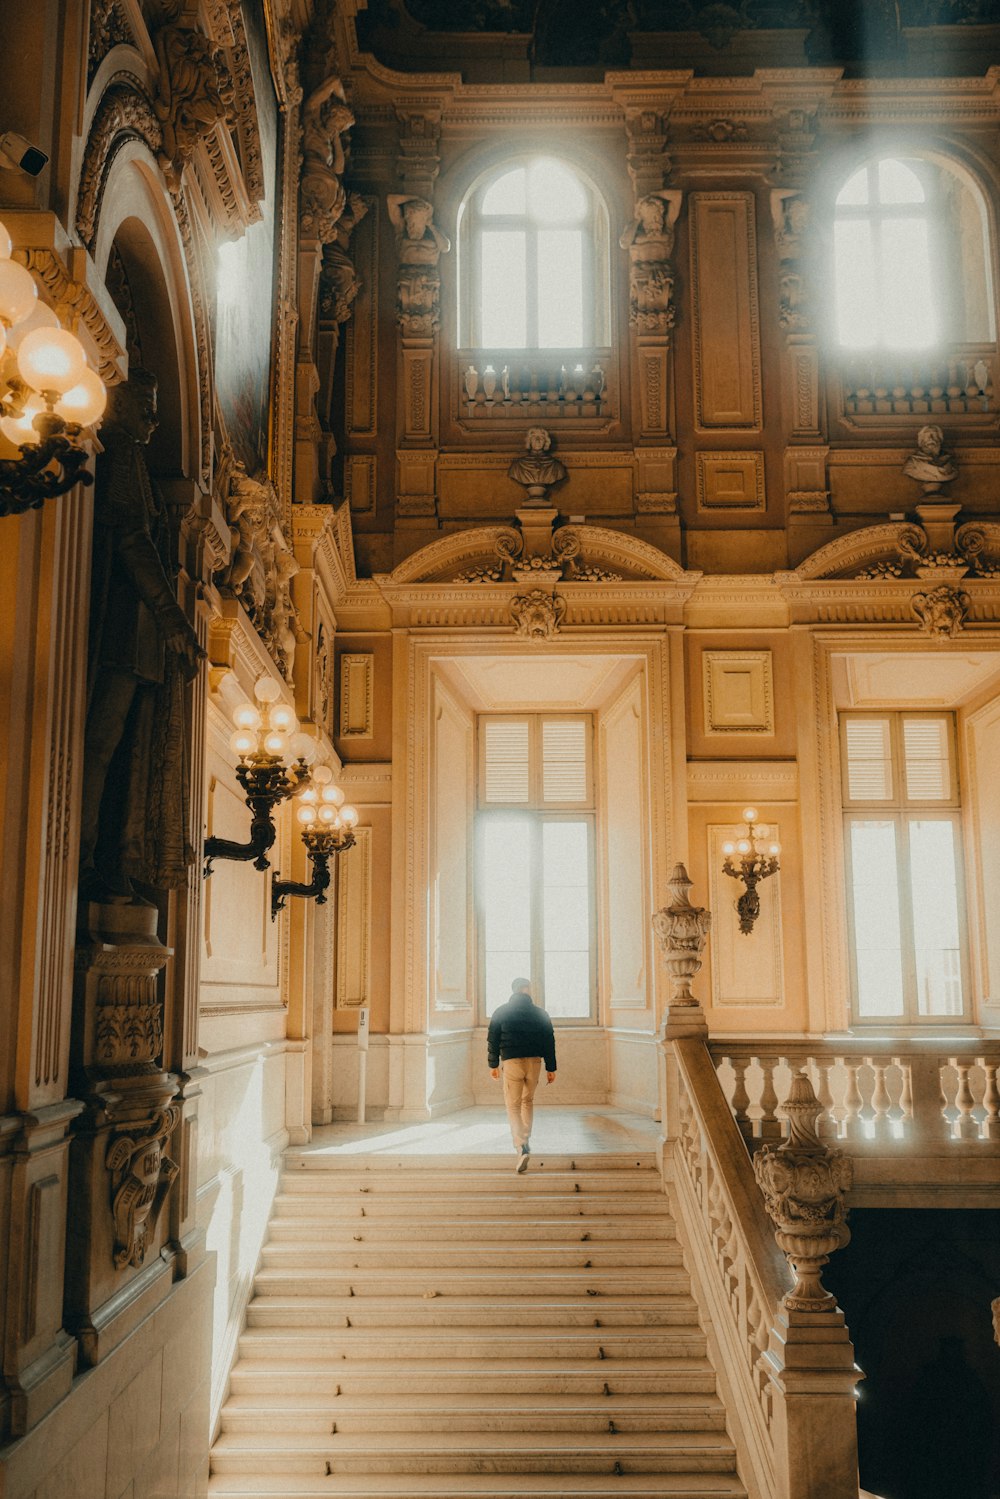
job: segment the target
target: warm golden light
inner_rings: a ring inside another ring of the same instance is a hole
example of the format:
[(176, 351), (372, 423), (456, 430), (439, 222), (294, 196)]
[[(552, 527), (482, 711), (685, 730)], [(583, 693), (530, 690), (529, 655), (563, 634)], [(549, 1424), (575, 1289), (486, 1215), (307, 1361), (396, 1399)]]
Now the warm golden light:
[(758, 810), (754, 807), (745, 807), (741, 813), (743, 820), (749, 823), (756, 822), (758, 817)]
[(288, 740), (286, 735), (278, 731), (273, 730), (264, 736), (262, 748), (268, 756), (277, 759), (285, 759), (288, 745)]
[(304, 804), (299, 807), (296, 814), (298, 822), (304, 826), (308, 826), (316, 822), (317, 816), (317, 812), (315, 807), (308, 804)]
[(334, 826), (338, 825), (340, 820), (338, 811), (334, 806), (324, 803), (319, 807), (318, 812), (319, 818), (326, 826)]
[(281, 689), (279, 685), (273, 678), (263, 676), (254, 683), (254, 695), (259, 703), (266, 705), (275, 702), (281, 695)]
[(360, 816), (354, 806), (346, 805), (340, 809), (340, 820), (343, 825), (349, 828), (354, 828), (357, 824)]
[(736, 845), (737, 850), (742, 856), (751, 852), (751, 842), (747, 839), (739, 839)]
[(35, 445), (40, 441), (40, 435), (33, 425), (34, 418), (42, 413), (45, 409), (43, 401), (38, 397), (30, 397), (24, 404), (22, 412), (17, 416), (11, 416), (0, 419), (0, 430), (9, 441), (16, 446)]
[(64, 392), (54, 409), (57, 415), (82, 427), (94, 426), (103, 415), (107, 402), (107, 391), (103, 381), (95, 372), (85, 368), (80, 379), (68, 390)]
[(17, 350), (17, 363), (19, 374), (26, 384), (40, 392), (64, 394), (79, 383), (86, 369), (85, 353), (79, 341), (72, 333), (60, 328), (37, 328), (22, 339)]
[(315, 804), (318, 800), (318, 794), (314, 788), (310, 786), (303, 789), (298, 796), (298, 800), (304, 804)]
[(31, 314), (37, 303), (37, 289), (33, 278), (23, 266), (9, 259), (3, 258), (0, 262), (0, 319), (9, 326), (21, 322)]
[(307, 733), (301, 731), (294, 734), (290, 741), (290, 749), (292, 756), (308, 765), (316, 758), (317, 750), (316, 741)]
[(311, 779), (315, 785), (322, 786), (329, 784), (333, 781), (333, 770), (327, 765), (321, 764), (314, 767), (311, 773)]
[(722, 851), (725, 857), (731, 857), (736, 851), (736, 847), (735, 843), (731, 841), (727, 841), (722, 846)]
[(283, 702), (275, 702), (270, 709), (268, 716), (268, 721), (271, 728), (280, 732), (288, 734), (297, 732), (298, 722), (293, 709), (287, 704)]
[(57, 329), (61, 326), (55, 312), (46, 304), (37, 300), (29, 315), (9, 330), (8, 343), (10, 348), (16, 350), (24, 338), (30, 333), (43, 328)]
[(262, 717), (257, 707), (248, 702), (243, 702), (233, 710), (232, 719), (238, 729), (255, 730), (260, 728), (262, 721)]
[(248, 729), (240, 728), (230, 738), (229, 744), (232, 752), (242, 758), (252, 754), (257, 744), (256, 735)]

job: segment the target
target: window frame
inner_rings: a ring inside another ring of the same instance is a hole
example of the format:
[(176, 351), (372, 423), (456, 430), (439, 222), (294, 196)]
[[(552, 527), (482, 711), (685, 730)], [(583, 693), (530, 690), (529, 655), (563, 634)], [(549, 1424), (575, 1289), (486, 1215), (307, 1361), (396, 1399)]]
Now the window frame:
[[(938, 1028), (969, 1025), (973, 1018), (961, 791), (955, 714), (948, 710), (889, 709), (840, 712), (838, 726), (841, 768), (842, 840), (851, 999), (851, 1027), (867, 1029), (893, 1027)], [(903, 1004), (903, 1014), (861, 1015), (857, 954), (853, 856), (850, 830), (853, 824), (876, 820), (890, 823), (894, 830)], [(914, 931), (910, 824), (930, 821), (947, 822), (954, 830), (955, 866), (955, 893), (962, 1006), (959, 1014), (920, 1014), (917, 984), (917, 950)], [(907, 793), (903, 722), (918, 719), (946, 721), (951, 796), (932, 800), (912, 797)], [(847, 723), (860, 720), (890, 722), (891, 797), (866, 799), (850, 797), (847, 743)]]
[[(489, 167), (474, 180), (461, 202), (457, 215), (458, 265), (457, 345), (464, 350), (490, 352), (498, 349), (527, 356), (545, 356), (609, 346), (611, 316), (610, 259), (610, 217), (606, 200), (589, 174), (564, 155), (535, 150), (521, 152)], [(538, 229), (562, 227), (580, 230), (582, 249), (582, 337), (578, 345), (540, 345), (537, 340), (538, 260)], [(489, 228), (524, 231), (526, 238), (526, 341), (524, 345), (486, 343), (482, 333), (482, 231)], [(575, 177), (587, 199), (587, 212), (578, 225), (539, 224), (528, 214), (482, 214), (481, 202), (493, 185), (506, 174), (542, 159), (552, 160)]]
[[(489, 1025), (487, 1012), (484, 883), (485, 859), (483, 849), (484, 829), (487, 821), (522, 817), (529, 821), (532, 879), (530, 907), (531, 945), (530, 976), (534, 1001), (547, 1012), (544, 988), (544, 904), (540, 856), (545, 823), (574, 821), (586, 825), (589, 956), (589, 1005), (587, 1015), (551, 1018), (555, 1026), (595, 1026), (598, 1022), (599, 927), (597, 905), (597, 814), (594, 769), (594, 716), (589, 713), (539, 711), (516, 713), (481, 713), (476, 715), (477, 767), (473, 853), (477, 990), (475, 1007), (477, 1024)], [(529, 799), (523, 803), (488, 803), (485, 799), (486, 722), (529, 722)], [(544, 801), (543, 792), (542, 723), (556, 720), (584, 722), (585, 726), (587, 800), (583, 802)]]

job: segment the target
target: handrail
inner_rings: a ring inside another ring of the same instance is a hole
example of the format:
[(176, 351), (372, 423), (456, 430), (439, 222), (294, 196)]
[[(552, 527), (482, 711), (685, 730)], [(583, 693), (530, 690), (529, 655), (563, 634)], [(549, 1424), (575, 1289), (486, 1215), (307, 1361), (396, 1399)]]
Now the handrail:
[(718, 1371), (744, 1462), (744, 1483), (761, 1498), (779, 1493), (772, 1434), (773, 1390), (764, 1359), (781, 1300), (793, 1283), (783, 1256), (779, 1251), (741, 1139), (703, 1041), (681, 1037), (665, 1043), (667, 1116), (667, 1139), (671, 1146), (667, 1169), (674, 1188), (675, 1208), (693, 1259), (692, 1269), (718, 1345)]

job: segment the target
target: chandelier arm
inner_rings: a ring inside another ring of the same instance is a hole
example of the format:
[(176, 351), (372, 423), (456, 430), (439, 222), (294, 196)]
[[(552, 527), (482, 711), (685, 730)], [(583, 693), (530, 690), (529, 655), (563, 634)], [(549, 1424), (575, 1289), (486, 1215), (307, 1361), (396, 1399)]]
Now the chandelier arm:
[(88, 485), (93, 484), (93, 475), (84, 468), (90, 454), (75, 441), (80, 429), (69, 428), (52, 433), (35, 445), (22, 445), (20, 460), (0, 460), (0, 516), (23, 513), (29, 509), (39, 508), (45, 500), (65, 493), (77, 483)]
[(273, 921), (280, 910), (284, 909), (287, 897), (294, 896), (316, 900), (317, 905), (326, 904), (326, 892), (331, 882), (330, 853), (309, 850), (309, 856), (313, 865), (312, 879), (308, 882), (299, 882), (279, 879), (277, 870), (272, 877), (271, 898), (271, 915)]
[(235, 770), (251, 814), (250, 838), (244, 843), (214, 836), (204, 839), (203, 851), (205, 859), (204, 878), (211, 876), (213, 860), (220, 859), (244, 862), (252, 860), (255, 868), (262, 871), (270, 867), (267, 855), (278, 833), (273, 820), (273, 809), (295, 789), (285, 768), (279, 761), (256, 766), (241, 764)]

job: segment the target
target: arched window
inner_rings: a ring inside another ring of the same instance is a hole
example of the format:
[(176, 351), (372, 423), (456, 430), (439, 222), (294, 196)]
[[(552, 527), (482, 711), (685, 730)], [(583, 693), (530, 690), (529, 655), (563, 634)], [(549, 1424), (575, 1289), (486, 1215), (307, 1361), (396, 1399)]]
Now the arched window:
[(834, 272), (837, 340), (843, 347), (893, 350), (926, 349), (935, 345), (993, 341), (995, 328), (985, 206), (981, 196), (963, 175), (943, 164), (917, 157), (881, 157), (853, 172), (836, 197), (834, 221)]
[(510, 163), (478, 182), (462, 206), (459, 222), (460, 343), (467, 348), (510, 349), (577, 349), (607, 342), (607, 214), (595, 190), (566, 163), (541, 155)]

